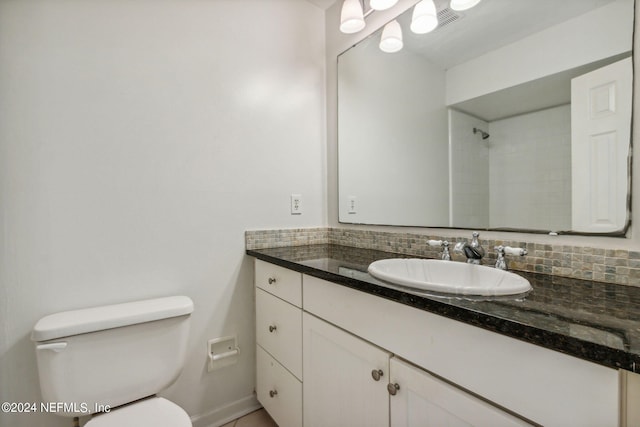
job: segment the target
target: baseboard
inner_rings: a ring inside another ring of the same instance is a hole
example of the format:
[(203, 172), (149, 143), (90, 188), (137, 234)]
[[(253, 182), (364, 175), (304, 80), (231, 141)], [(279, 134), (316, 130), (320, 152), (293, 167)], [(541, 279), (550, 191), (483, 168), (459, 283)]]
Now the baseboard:
[(262, 407), (255, 397), (255, 393), (226, 405), (203, 414), (196, 415), (191, 417), (193, 427), (219, 427), (234, 420), (258, 409)]

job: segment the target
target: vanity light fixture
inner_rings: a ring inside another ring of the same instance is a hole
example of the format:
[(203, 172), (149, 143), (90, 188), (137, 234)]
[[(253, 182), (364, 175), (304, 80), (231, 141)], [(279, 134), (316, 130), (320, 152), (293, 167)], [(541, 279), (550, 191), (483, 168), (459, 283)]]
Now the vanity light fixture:
[(477, 5), (481, 0), (451, 0), (450, 5), (450, 9), (457, 11), (461, 11), (469, 9)]
[(417, 34), (425, 34), (435, 29), (438, 25), (437, 13), (435, 4), (433, 0), (423, 0), (415, 5), (412, 16), (412, 20), (410, 25), (411, 31)]
[(388, 9), (394, 6), (398, 1), (399, 0), (370, 0), (370, 5), (371, 9), (380, 11)]
[(355, 33), (361, 31), (365, 26), (364, 14), (362, 5), (359, 0), (344, 0), (341, 12), (340, 31), (347, 34)]
[(383, 52), (389, 53), (393, 53), (397, 52), (401, 50), (403, 46), (402, 31), (401, 27), (397, 20), (393, 20), (385, 25), (382, 34), (380, 42), (379, 47)]

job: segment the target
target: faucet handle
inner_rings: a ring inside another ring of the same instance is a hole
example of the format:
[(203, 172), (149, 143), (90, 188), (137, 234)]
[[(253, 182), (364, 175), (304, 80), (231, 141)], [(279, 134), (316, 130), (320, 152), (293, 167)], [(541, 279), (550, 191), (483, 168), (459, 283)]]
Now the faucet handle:
[(526, 249), (524, 248), (514, 248), (509, 246), (505, 246), (504, 249), (504, 253), (508, 255), (521, 256), (527, 255), (528, 253)]
[(444, 249), (443, 250), (441, 257), (442, 260), (451, 260), (451, 258), (449, 250), (449, 242), (446, 240), (430, 240), (427, 242), (429, 246), (440, 246)]
[(446, 261), (450, 261), (451, 260), (451, 256), (449, 250), (449, 242), (446, 240), (445, 239), (442, 243), (443, 252), (442, 253), (441, 259)]
[(495, 268), (503, 270), (508, 270), (508, 267), (507, 262), (505, 258), (505, 247), (501, 245), (494, 247), (496, 251), (497, 255), (497, 259), (495, 264)]
[(523, 248), (513, 248), (509, 246), (504, 246), (500, 245), (495, 247), (497, 254), (497, 259), (495, 265), (496, 268), (504, 270), (508, 270), (508, 265), (504, 255), (509, 255), (522, 256), (527, 255), (528, 252)]

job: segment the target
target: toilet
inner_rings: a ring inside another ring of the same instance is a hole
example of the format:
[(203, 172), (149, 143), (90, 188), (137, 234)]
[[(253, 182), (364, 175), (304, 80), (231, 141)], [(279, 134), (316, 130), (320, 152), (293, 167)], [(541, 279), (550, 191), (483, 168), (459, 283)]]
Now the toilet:
[(38, 320), (30, 337), (35, 342), (42, 401), (55, 403), (55, 414), (63, 416), (76, 417), (94, 414), (84, 427), (192, 427), (188, 413), (176, 404), (155, 394), (170, 386), (178, 377), (185, 360), (193, 302), (186, 296), (167, 297), (68, 311), (49, 315)]

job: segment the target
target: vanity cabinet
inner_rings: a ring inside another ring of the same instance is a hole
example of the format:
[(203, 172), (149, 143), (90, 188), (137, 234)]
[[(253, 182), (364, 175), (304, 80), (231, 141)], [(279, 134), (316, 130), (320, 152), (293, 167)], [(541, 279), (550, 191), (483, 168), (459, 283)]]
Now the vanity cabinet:
[(399, 359), (392, 354), (376, 346), (307, 313), (303, 313), (303, 336), (305, 380), (303, 384), (304, 406), (304, 427), (346, 426), (379, 427), (405, 427), (480, 426), (505, 427), (528, 426), (529, 424), (433, 376), (426, 372)]
[(280, 427), (376, 426), (407, 427), (442, 426), (521, 426), (535, 424), (550, 426), (611, 427), (635, 425), (638, 415), (633, 397), (640, 390), (638, 376), (627, 377), (613, 369), (348, 287), (256, 260), (257, 398)]
[(280, 427), (300, 427), (302, 423), (302, 311), (301, 306), (302, 274), (264, 262), (255, 260), (256, 307), (256, 356), (257, 360), (256, 393), (259, 401)]
[[(347, 287), (313, 277), (303, 275), (303, 305), (305, 313), (310, 313), (423, 369), (469, 393), (532, 422), (546, 426), (615, 427), (620, 424), (619, 408), (620, 396), (618, 371), (593, 363), (405, 305)], [(393, 371), (390, 376), (393, 382)]]

